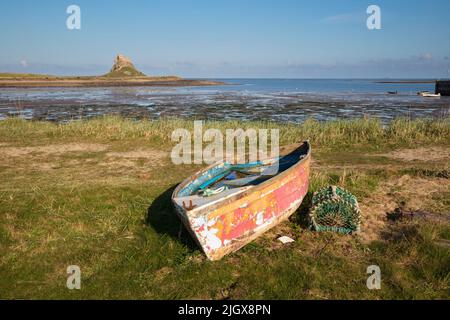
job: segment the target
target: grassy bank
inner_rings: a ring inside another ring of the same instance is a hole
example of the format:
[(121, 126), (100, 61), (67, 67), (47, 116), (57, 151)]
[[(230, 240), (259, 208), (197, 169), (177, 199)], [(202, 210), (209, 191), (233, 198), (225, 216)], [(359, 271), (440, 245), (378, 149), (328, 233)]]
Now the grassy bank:
[[(305, 220), (309, 198), (292, 218), (242, 249), (218, 262), (209, 262), (182, 228), (171, 207), (170, 194), (176, 184), (200, 168), (193, 165), (176, 166), (171, 163), (169, 153), (174, 144), (169, 138), (175, 128), (193, 129), (192, 120), (166, 119), (154, 121), (135, 121), (111, 117), (92, 120), (58, 124), (10, 119), (0, 122), (0, 270), (0, 298), (119, 298), (158, 299), (162, 298), (247, 299), (395, 298), (448, 298), (450, 272), (448, 211), (450, 194), (449, 171), (450, 120), (397, 120), (387, 127), (372, 119), (320, 123), (311, 120), (301, 125), (262, 122), (208, 121), (203, 128), (280, 128), (281, 145), (308, 138), (312, 142), (314, 159), (309, 195), (320, 187), (330, 184), (340, 185), (355, 193), (360, 201), (363, 217), (363, 233), (358, 237), (308, 231)], [(67, 290), (67, 265), (79, 265), (82, 273), (82, 290)], [(382, 274), (382, 290), (368, 290), (366, 268), (374, 264), (380, 266)], [(422, 218), (387, 219), (388, 214), (399, 212), (425, 212)], [(283, 246), (276, 238), (281, 235), (288, 235), (297, 241)]]
[(100, 76), (57, 76), (51, 75), (29, 74), (5, 73), (0, 73), (0, 87), (6, 88), (49, 87), (98, 87), (129, 86), (131, 87), (142, 86), (201, 86), (220, 85), (224, 84), (223, 82), (204, 80), (185, 79), (174, 76), (150, 76), (140, 75), (139, 71), (128, 69), (129, 74), (135, 72), (136, 76), (128, 76), (122, 73), (110, 73)]
[[(203, 129), (215, 128), (221, 130), (225, 133), (225, 129), (241, 128), (272, 129), (276, 128), (280, 130), (280, 142), (283, 144), (295, 142), (299, 139), (309, 139), (315, 146), (330, 146), (354, 145), (355, 143), (381, 145), (387, 144), (395, 146), (422, 143), (445, 143), (449, 141), (450, 131), (450, 118), (414, 120), (403, 118), (394, 121), (385, 128), (378, 119), (369, 118), (365, 119), (320, 122), (310, 119), (300, 125), (289, 123), (280, 124), (275, 122), (255, 121), (242, 122), (238, 121), (205, 121)], [(144, 120), (138, 121), (117, 117), (102, 117), (97, 119), (82, 121), (74, 121), (67, 124), (56, 124), (47, 122), (25, 121), (15, 118), (10, 118), (0, 124), (0, 132), (2, 136), (9, 139), (52, 138), (77, 138), (112, 139), (116, 140), (133, 139), (157, 140), (166, 143), (170, 142), (172, 131), (178, 128), (184, 128), (193, 131), (193, 121), (177, 118), (169, 118), (150, 121)]]

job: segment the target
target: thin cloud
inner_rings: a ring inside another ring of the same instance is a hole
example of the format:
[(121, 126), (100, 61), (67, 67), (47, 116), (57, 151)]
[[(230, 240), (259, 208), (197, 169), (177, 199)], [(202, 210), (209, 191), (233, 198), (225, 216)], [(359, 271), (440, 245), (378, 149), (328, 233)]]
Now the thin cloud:
[(430, 53), (426, 53), (424, 54), (423, 54), (419, 56), (419, 60), (426, 61), (434, 60), (433, 59), (433, 55)]
[(193, 62), (185, 61), (180, 61), (175, 63), (175, 67), (192, 68), (197, 67), (197, 64)]
[(324, 18), (319, 21), (322, 23), (332, 24), (347, 23), (359, 22), (365, 17), (361, 14), (353, 13), (342, 13), (344, 14), (339, 14), (327, 17)]
[(383, 65), (407, 65), (426, 64), (430, 64), (442, 62), (441, 58), (436, 60), (432, 53), (425, 53), (419, 55), (401, 58), (385, 58), (371, 59), (363, 61), (363, 63), (372, 64)]

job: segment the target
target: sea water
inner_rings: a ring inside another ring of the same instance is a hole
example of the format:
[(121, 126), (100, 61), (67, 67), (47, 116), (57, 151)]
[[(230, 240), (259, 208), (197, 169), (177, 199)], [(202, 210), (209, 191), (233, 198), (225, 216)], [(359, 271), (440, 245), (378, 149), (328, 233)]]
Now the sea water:
[[(386, 123), (397, 117), (426, 118), (448, 116), (450, 109), (450, 97), (426, 98), (417, 95), (418, 91), (434, 91), (434, 83), (419, 81), (407, 83), (395, 80), (363, 79), (207, 79), (223, 81), (225, 85), (202, 87), (103, 87), (79, 88), (0, 88), (0, 119), (17, 116), (27, 119), (35, 119), (55, 121), (64, 121), (89, 118), (105, 115), (120, 115), (133, 118), (156, 118), (170, 116), (200, 119), (227, 119), (285, 121), (299, 123), (308, 118), (324, 120), (357, 118), (364, 116), (376, 117)], [(398, 92), (391, 95), (387, 92)]]

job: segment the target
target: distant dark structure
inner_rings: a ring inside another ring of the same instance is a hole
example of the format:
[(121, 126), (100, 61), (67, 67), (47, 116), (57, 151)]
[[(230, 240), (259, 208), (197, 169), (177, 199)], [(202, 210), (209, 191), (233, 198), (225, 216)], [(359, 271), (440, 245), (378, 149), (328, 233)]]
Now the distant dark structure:
[(450, 80), (440, 80), (436, 81), (436, 86), (435, 93), (438, 94), (440, 93), (442, 97), (443, 96), (450, 96)]

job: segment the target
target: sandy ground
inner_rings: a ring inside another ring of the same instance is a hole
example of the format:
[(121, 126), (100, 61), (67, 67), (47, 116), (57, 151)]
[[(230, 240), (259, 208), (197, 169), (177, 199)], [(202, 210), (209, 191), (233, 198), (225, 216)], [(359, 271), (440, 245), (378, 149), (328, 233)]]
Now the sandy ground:
[(89, 143), (72, 143), (66, 144), (51, 145), (31, 147), (6, 147), (1, 150), (3, 155), (11, 157), (20, 157), (28, 155), (35, 153), (44, 154), (42, 155), (60, 154), (68, 152), (98, 152), (106, 150), (107, 146), (108, 145)]
[[(91, 143), (68, 143), (64, 144), (58, 144), (28, 147), (13, 147), (5, 144), (0, 146), (0, 152), (6, 163), (13, 165), (19, 162), (35, 170), (42, 171), (47, 171), (62, 168), (77, 168), (79, 178), (86, 176), (96, 176), (91, 167), (99, 166), (106, 173), (115, 172), (121, 172), (125, 170), (131, 174), (135, 174), (140, 177), (143, 174), (146, 178), (149, 170), (158, 166), (163, 166), (165, 160), (169, 157), (169, 153), (163, 151), (150, 148), (140, 148), (132, 151), (118, 152), (107, 152), (110, 147), (108, 144)], [(89, 158), (79, 157), (87, 153), (98, 154), (93, 158)], [(68, 155), (74, 159), (64, 159), (62, 165), (60, 160)], [(142, 165), (138, 165), (138, 161), (142, 162)]]
[(450, 182), (446, 179), (437, 178), (431, 179), (413, 177), (405, 175), (396, 180), (391, 180), (382, 184), (373, 195), (360, 203), (362, 215), (361, 239), (367, 243), (374, 240), (380, 240), (382, 237), (382, 232), (386, 230), (388, 221), (387, 214), (392, 213), (395, 209), (400, 207), (407, 211), (423, 210), (432, 204), (431, 195), (439, 193), (450, 192)]
[(424, 161), (428, 161), (443, 160), (448, 159), (450, 162), (450, 148), (438, 147), (434, 147), (426, 148), (423, 147), (415, 149), (408, 149), (398, 150), (382, 155), (390, 158), (397, 159), (405, 161), (413, 161), (417, 160)]

